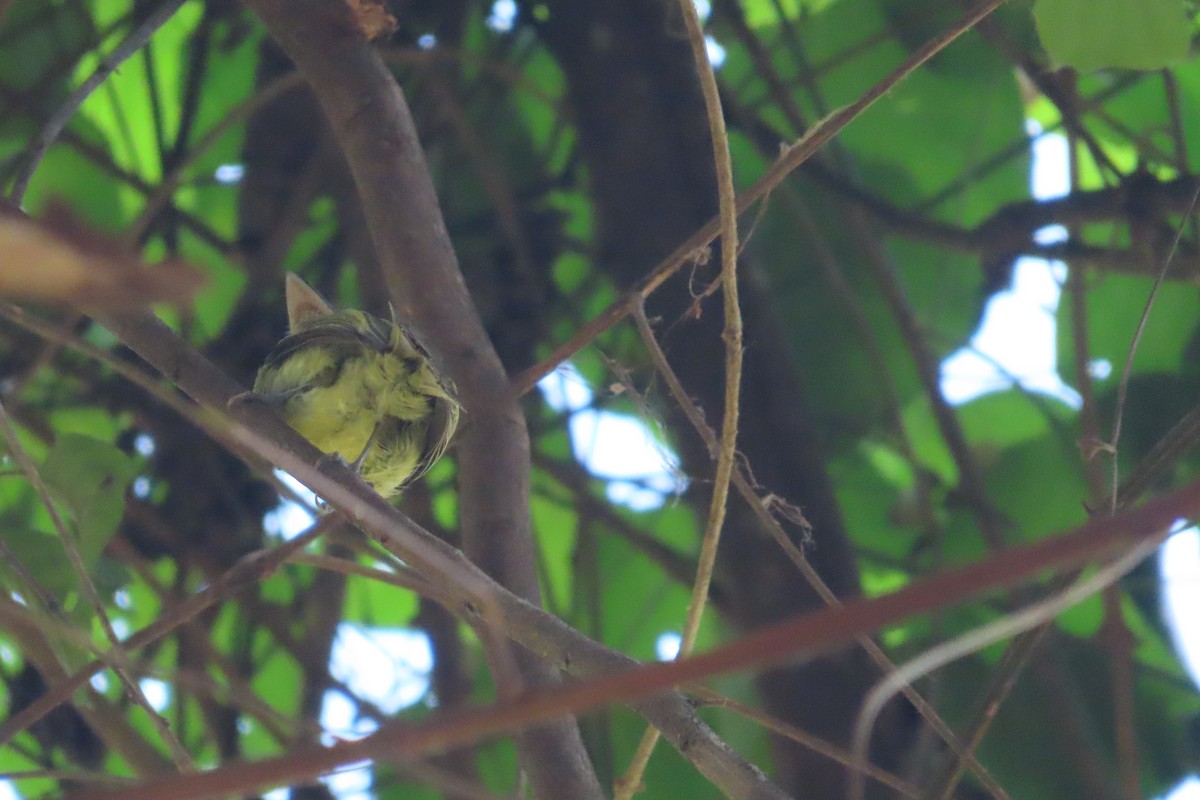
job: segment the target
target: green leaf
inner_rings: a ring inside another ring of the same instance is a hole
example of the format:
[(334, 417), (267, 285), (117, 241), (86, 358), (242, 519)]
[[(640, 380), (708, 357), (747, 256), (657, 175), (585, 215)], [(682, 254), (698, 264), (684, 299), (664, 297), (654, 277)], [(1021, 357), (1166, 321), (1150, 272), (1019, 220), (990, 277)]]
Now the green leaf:
[[(40, 588), (46, 591), (56, 600), (66, 606), (68, 595), (78, 587), (76, 574), (65, 556), (62, 544), (54, 537), (42, 531), (21, 528), (11, 524), (5, 524), (0, 535), (15, 560), (25, 572), (35, 580)], [(0, 574), (4, 575), (5, 584), (9, 586), (25, 586), (24, 575), (12, 568), (6, 561), (0, 559)]]
[[(116, 183), (109, 179), (103, 169), (76, 149), (62, 145), (56, 145), (49, 150), (30, 183), (25, 202), (35, 217), (54, 202), (68, 204), (72, 212), (82, 217), (86, 224), (112, 231), (122, 229), (131, 218), (140, 199), (131, 187)], [(105, 142), (97, 130), (86, 118), (80, 118), (72, 123), (72, 129), (89, 142), (97, 144)]]
[(572, 591), (573, 561), (579, 518), (567, 501), (561, 502), (538, 493), (531, 498), (530, 508), (533, 525), (538, 539), (540, 554), (539, 566), (542, 572), (547, 606), (553, 609), (565, 609)]
[(1055, 61), (1082, 71), (1110, 68), (1150, 70), (1159, 69), (1180, 61), (1187, 55), (1191, 35), (1182, 0), (1038, 0), (1034, 10), (1038, 31), (1044, 46)]
[[(1095, 278), (1088, 292), (1087, 313), (1090, 320), (1103, 320), (1103, 324), (1089, 324), (1088, 354), (1092, 360), (1106, 359), (1113, 368), (1108, 381), (1115, 383), (1128, 356), (1130, 342), (1136, 331), (1152, 286), (1152, 278), (1110, 273)], [(1175, 372), (1185, 365), (1185, 349), (1196, 328), (1195, 290), (1181, 282), (1169, 281), (1159, 289), (1147, 324), (1141, 335), (1133, 364), (1133, 374), (1152, 372)], [(1071, 324), (1068, 304), (1062, 303), (1058, 315), (1058, 355), (1060, 371), (1069, 370), (1072, 362), (1075, 334)]]
[(411, 624), (418, 610), (417, 595), (381, 581), (353, 577), (347, 580), (343, 619), (368, 626), (397, 628)]
[(41, 466), (41, 476), (73, 523), (78, 545), (85, 564), (90, 568), (115, 531), (124, 511), (125, 493), (136, 472), (136, 466), (130, 458), (110, 443), (80, 434), (69, 433), (60, 435)]
[(959, 415), (964, 432), (970, 441), (976, 444), (999, 449), (1034, 440), (1050, 432), (1052, 424), (1067, 426), (1075, 412), (1057, 400), (1038, 395), (1032, 395), (1015, 389), (1010, 391), (992, 393), (970, 401), (960, 408)]

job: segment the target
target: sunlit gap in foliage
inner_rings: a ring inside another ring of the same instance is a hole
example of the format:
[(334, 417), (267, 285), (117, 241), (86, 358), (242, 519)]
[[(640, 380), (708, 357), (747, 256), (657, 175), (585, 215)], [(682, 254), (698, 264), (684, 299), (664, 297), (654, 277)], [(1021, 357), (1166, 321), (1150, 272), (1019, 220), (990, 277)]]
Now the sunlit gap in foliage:
[(629, 415), (596, 409), (593, 405), (594, 395), (584, 378), (568, 363), (539, 382), (539, 388), (548, 405), (555, 410), (569, 415), (568, 427), (573, 449), (578, 460), (592, 475), (607, 481), (607, 495), (610, 500), (636, 511), (645, 511), (661, 507), (669, 497), (680, 493), (687, 487), (678, 468), (678, 458), (667, 446), (659, 442), (643, 421)]
[[(429, 694), (429, 677), (433, 663), (432, 645), (424, 631), (400, 627), (374, 627), (358, 624), (340, 623), (329, 659), (329, 673), (354, 697), (360, 698), (384, 714), (391, 715), (423, 699), (431, 706), (437, 703)], [(269, 535), (285, 540), (294, 538), (315, 523), (315, 495), (291, 476), (277, 469), (276, 475), (304, 501), (284, 500), (264, 517), (264, 528)], [(355, 701), (340, 690), (330, 689), (323, 697), (320, 720), (329, 742), (363, 737), (377, 728), (375, 720), (359, 715)], [(340, 772), (324, 779), (339, 800), (370, 796), (370, 771), (359, 768)]]
[(140, 455), (147, 457), (153, 455), (156, 449), (156, 444), (154, 438), (149, 434), (143, 432), (136, 435), (133, 442), (135, 451)]
[[(1015, 264), (1012, 287), (990, 298), (983, 319), (970, 344), (942, 362), (941, 389), (949, 401), (958, 405), (992, 392), (1008, 390), (1015, 385), (1030, 391), (1050, 395), (1077, 409), (1081, 403), (1078, 394), (1058, 376), (1056, 357), (1056, 312), (1067, 269), (1062, 263), (1022, 257)], [(1176, 532), (1160, 550), (1159, 559), (1163, 611), (1179, 654), (1194, 682), (1200, 685), (1200, 626), (1194, 613), (1200, 602), (1200, 532), (1191, 528)], [(1059, 134), (1044, 134), (1036, 123), (1027, 123), (1032, 143), (1031, 192), (1036, 199), (1049, 199), (1066, 195), (1070, 188), (1067, 141)], [(1184, 780), (1167, 796), (1167, 800), (1200, 800), (1200, 780), (1193, 776)], [(1067, 232), (1058, 225), (1037, 232), (1035, 239), (1044, 245), (1065, 240)], [(1102, 358), (1089, 365), (1092, 377), (1101, 382), (1111, 377), (1115, 367)]]
[[(156, 444), (152, 436), (144, 432), (136, 435), (133, 441), (133, 447), (136, 453), (145, 458), (149, 458), (156, 452)], [(134, 479), (131, 489), (135, 497), (145, 500), (150, 498), (153, 488), (153, 483), (149, 475), (140, 475)]]
[[(341, 622), (334, 640), (329, 671), (354, 697), (347, 696), (339, 689), (330, 689), (324, 694), (320, 718), (326, 744), (332, 746), (338, 741), (362, 738), (378, 729), (378, 721), (361, 713), (355, 698), (365, 701), (375, 710), (389, 717), (423, 700), (430, 707), (436, 706), (436, 698), (429, 693), (433, 656), (431, 643), (423, 632), (410, 629), (381, 629)], [(323, 779), (338, 800), (370, 797), (372, 773), (368, 768), (354, 768), (330, 775)]]
[[(952, 404), (962, 404), (988, 393), (1007, 390), (1017, 385), (1026, 390), (1052, 396), (1077, 409), (1080, 404), (1079, 395), (1058, 375), (1056, 353), (1056, 313), (1066, 269), (1062, 263), (1022, 257), (1015, 264), (1011, 288), (996, 294), (989, 299), (982, 322), (968, 345), (944, 360), (941, 369), (941, 389)], [(1044, 134), (1035, 122), (1027, 122), (1032, 151), (1031, 192), (1036, 199), (1049, 199), (1067, 195), (1070, 186), (1067, 140), (1059, 134)], [(1060, 226), (1051, 226), (1038, 231), (1034, 238), (1040, 243), (1049, 244), (1064, 240), (1067, 232)], [(1093, 370), (1097, 375), (1111, 373), (1111, 366), (1096, 363)]]
[(1200, 800), (1200, 778), (1193, 776), (1189, 776), (1180, 783), (1170, 794), (1166, 796), (1170, 800)]
[(302, 533), (315, 522), (316, 497), (313, 492), (286, 472), (276, 469), (275, 474), (278, 479), (292, 490), (304, 503), (298, 503), (291, 499), (282, 499), (278, 506), (267, 512), (263, 519), (264, 530), (271, 537), (289, 540)]
[(706, 35), (705, 39), (707, 54), (710, 62), (714, 70), (720, 69), (726, 59), (726, 49), (720, 44), (710, 35)]
[[(1159, 586), (1162, 614), (1181, 662), (1194, 682), (1200, 686), (1200, 629), (1194, 612), (1200, 605), (1200, 531), (1195, 526), (1184, 528), (1180, 522), (1180, 529), (1173, 533), (1159, 551)], [(1183, 780), (1168, 794), (1164, 796), (1167, 800), (1200, 800), (1200, 778), (1193, 774)]]
[(1196, 609), (1200, 607), (1200, 530), (1193, 526), (1182, 529), (1172, 534), (1160, 550), (1159, 561), (1160, 590), (1164, 617), (1183, 664), (1194, 682), (1200, 685), (1200, 627), (1196, 623)]
[[(710, 63), (714, 69), (719, 69), (726, 60), (726, 49), (710, 35), (706, 35), (705, 40), (707, 53)], [(696, 8), (698, 16), (702, 23), (707, 22), (711, 14), (711, 0), (695, 0), (694, 4)]]
[(170, 684), (155, 678), (142, 678), (138, 683), (139, 688), (151, 707), (157, 712), (165, 713), (170, 705), (172, 694), (172, 688)]
[(655, 644), (655, 649), (657, 657), (662, 661), (674, 660), (678, 656), (682, 642), (682, 636), (677, 632), (669, 631), (659, 635)]
[(436, 699), (429, 695), (430, 678), (433, 662), (432, 644), (424, 633), (410, 629), (382, 629), (349, 623), (340, 623), (332, 648), (330, 672), (354, 697), (349, 697), (340, 690), (331, 689), (324, 695), (321, 720), (329, 744), (338, 739), (354, 739), (370, 734), (379, 727), (377, 721), (359, 714), (355, 698), (363, 700), (376, 710), (390, 716), (424, 699), (429, 706), (436, 706)]
[(515, 0), (497, 0), (492, 5), (490, 13), (485, 22), (486, 26), (493, 31), (499, 33), (506, 33), (512, 30), (518, 17), (518, 8)]
[(232, 164), (220, 164), (215, 170), (213, 176), (215, 181), (220, 184), (230, 186), (239, 184), (243, 180), (245, 173), (245, 166), (241, 164)]

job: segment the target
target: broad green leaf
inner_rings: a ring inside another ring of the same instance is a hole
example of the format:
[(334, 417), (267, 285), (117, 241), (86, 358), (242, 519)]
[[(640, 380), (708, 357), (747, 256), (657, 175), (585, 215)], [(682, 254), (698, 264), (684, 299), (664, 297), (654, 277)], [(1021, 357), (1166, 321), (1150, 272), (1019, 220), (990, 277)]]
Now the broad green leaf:
[(285, 714), (295, 714), (302, 699), (299, 692), (303, 670), (294, 657), (283, 648), (273, 647), (271, 653), (258, 664), (252, 684), (255, 691), (261, 698), (279, 712)]
[[(913, 514), (906, 512), (913, 501), (908, 466), (902, 461), (897, 463), (894, 452), (882, 444), (864, 443), (859, 452), (834, 459), (830, 464), (830, 474), (836, 488), (838, 502), (849, 533), (854, 542), (871, 552), (898, 562), (908, 558), (912, 551), (917, 533)], [(891, 581), (873, 577), (874, 586), (871, 591), (882, 590)], [(878, 577), (876, 572), (868, 567), (862, 576), (865, 583), (868, 574)], [(889, 576), (892, 569), (885, 569)]]
[[(595, 568), (603, 590), (601, 613), (602, 640), (639, 659), (653, 660), (657, 658), (655, 646), (661, 634), (679, 631), (684, 622), (691, 587), (671, 578), (664, 578), (660, 567), (644, 554), (613, 534), (604, 532), (597, 539)], [(715, 620), (713, 614), (706, 614), (699, 645), (701, 650), (710, 641)], [(581, 623), (588, 617), (582, 607), (576, 614)]]
[(959, 420), (967, 439), (977, 446), (984, 446), (990, 449), (1001, 449), (1052, 434), (1067, 434), (1075, 412), (1051, 397), (1014, 390), (991, 393), (970, 401), (958, 409)]
[[(56, 537), (40, 530), (24, 529), (7, 523), (3, 528), (2, 536), (6, 546), (21, 569), (15, 569), (8, 563), (0, 561), (0, 570), (5, 576), (5, 584), (14, 588), (24, 587), (26, 574), (32, 577), (40, 588), (50, 595), (51, 599), (68, 610), (76, 607), (70, 594), (78, 588), (78, 578), (64, 551), (62, 542)], [(23, 588), (20, 593), (25, 594)]]
[(418, 598), (413, 592), (380, 581), (351, 576), (347, 581), (343, 617), (345, 621), (380, 628), (397, 628), (410, 625), (418, 609)]
[[(1149, 273), (1159, 266), (1148, 262), (1146, 277), (1109, 273), (1092, 278), (1087, 297), (1087, 308), (1089, 337), (1088, 354), (1091, 360), (1103, 359), (1111, 364), (1114, 378), (1119, 376), (1128, 357), (1131, 342), (1136, 331), (1152, 287)], [(1186, 346), (1197, 326), (1194, 288), (1180, 282), (1168, 281), (1160, 289), (1139, 342), (1132, 366), (1133, 373), (1175, 371), (1182, 367)], [(1065, 302), (1060, 305), (1058, 317), (1058, 360), (1060, 373), (1069, 381), (1074, 380), (1067, 372), (1073, 362), (1074, 334), (1070, 320), (1069, 305)]]
[(1064, 532), (1086, 521), (1087, 515), (1085, 508), (1089, 495), (1081, 474), (1081, 458), (1074, 442), (1045, 437), (1003, 450), (986, 464), (986, 481), (990, 497), (999, 511), (1011, 521), (1022, 540), (1038, 539), (1050, 534)]
[(40, 468), (41, 476), (72, 521), (79, 548), (85, 564), (91, 567), (116, 529), (124, 512), (126, 491), (137, 470), (130, 458), (110, 443), (80, 434), (64, 434), (59, 436)]
[(1165, 67), (1180, 61), (1187, 55), (1192, 31), (1185, 14), (1183, 0), (1037, 0), (1034, 11), (1039, 34), (1045, 47), (1055, 61), (1082, 71), (1110, 68), (1151, 70)]
[(568, 495), (560, 499), (552, 499), (541, 493), (534, 493), (530, 508), (534, 532), (537, 537), (539, 549), (539, 566), (543, 579), (544, 604), (550, 609), (561, 610), (568, 608), (572, 590), (572, 578), (574, 570), (573, 558), (580, 516), (571, 506), (572, 498)]
[[(67, 204), (73, 213), (87, 224), (112, 232), (119, 231), (129, 222), (141, 201), (140, 195), (130, 186), (112, 180), (101, 167), (74, 148), (60, 143), (51, 148), (33, 176), (26, 195), (25, 205), (35, 217), (53, 203)], [(86, 118), (76, 118), (71, 127), (90, 143), (98, 143), (102, 141), (99, 133)]]

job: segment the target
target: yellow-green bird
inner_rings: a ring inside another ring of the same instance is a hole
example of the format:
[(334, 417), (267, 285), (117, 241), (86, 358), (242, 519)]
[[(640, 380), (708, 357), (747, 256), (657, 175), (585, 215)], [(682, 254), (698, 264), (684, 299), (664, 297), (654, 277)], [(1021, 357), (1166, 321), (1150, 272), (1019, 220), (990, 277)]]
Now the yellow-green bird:
[(320, 449), (349, 463), (380, 494), (388, 498), (428, 470), (445, 452), (457, 426), (461, 410), (452, 383), (436, 371), (428, 354), (394, 317), (390, 322), (358, 310), (337, 310), (296, 275), (289, 273), (285, 284), (290, 333), (272, 350), (259, 370), (252, 391), (234, 400), (257, 400), (271, 405), (290, 426)]

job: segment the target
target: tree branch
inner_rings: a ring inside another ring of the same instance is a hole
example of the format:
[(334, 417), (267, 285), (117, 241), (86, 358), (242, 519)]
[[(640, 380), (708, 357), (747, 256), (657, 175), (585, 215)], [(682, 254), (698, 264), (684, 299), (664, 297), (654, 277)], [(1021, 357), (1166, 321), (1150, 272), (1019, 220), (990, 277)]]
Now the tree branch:
[[(393, 76), (353, 19), (348, 4), (334, 0), (252, 0), (248, 4), (308, 80), (349, 164), (384, 276), (398, 314), (426, 335), (433, 351), (442, 357), (459, 390), (467, 421), (458, 446), (461, 527), (465, 549), (471, 559), (508, 588), (533, 604), (539, 601), (529, 510), (529, 443), (523, 415), (508, 385), (507, 377), (466, 290), (408, 106)], [(603, 795), (574, 720), (562, 718), (517, 736), (521, 761), (539, 797), (599, 798)], [(489, 658), (501, 693), (557, 683), (558, 677), (550, 667), (523, 653), (510, 653), (502, 637), (489, 647)]]

